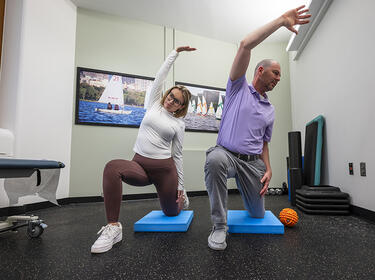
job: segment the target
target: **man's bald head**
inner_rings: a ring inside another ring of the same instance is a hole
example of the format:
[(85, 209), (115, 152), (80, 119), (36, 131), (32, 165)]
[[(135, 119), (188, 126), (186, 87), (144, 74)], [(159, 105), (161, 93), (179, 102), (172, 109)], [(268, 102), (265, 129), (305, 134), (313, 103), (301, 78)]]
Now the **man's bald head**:
[(265, 69), (270, 66), (274, 63), (279, 63), (275, 60), (271, 59), (264, 59), (258, 63), (255, 68), (254, 73), (254, 78), (257, 72), (258, 68), (262, 66)]

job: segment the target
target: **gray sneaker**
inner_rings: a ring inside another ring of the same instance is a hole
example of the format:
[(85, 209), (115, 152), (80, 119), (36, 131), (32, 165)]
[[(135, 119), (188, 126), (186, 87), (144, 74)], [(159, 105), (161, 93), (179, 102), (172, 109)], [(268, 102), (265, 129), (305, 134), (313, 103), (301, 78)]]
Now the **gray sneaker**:
[(227, 245), (226, 240), (227, 235), (227, 231), (228, 227), (226, 226), (218, 228), (214, 226), (208, 238), (208, 245), (211, 249), (216, 250), (222, 250), (226, 249)]

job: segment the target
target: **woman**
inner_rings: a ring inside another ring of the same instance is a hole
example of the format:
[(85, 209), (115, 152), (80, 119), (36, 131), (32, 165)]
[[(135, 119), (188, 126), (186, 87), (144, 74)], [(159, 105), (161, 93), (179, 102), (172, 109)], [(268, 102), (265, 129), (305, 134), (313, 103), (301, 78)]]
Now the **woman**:
[(168, 216), (177, 216), (182, 209), (188, 207), (188, 199), (183, 184), (182, 147), (185, 125), (181, 118), (186, 115), (191, 94), (184, 86), (175, 86), (166, 91), (162, 97), (162, 87), (170, 69), (181, 51), (192, 51), (196, 49), (185, 46), (172, 51), (158, 72), (150, 90), (146, 95), (146, 113), (140, 127), (134, 148), (135, 155), (132, 160), (111, 160), (105, 167), (103, 174), (103, 186), (104, 200), (108, 224), (97, 233), (101, 234), (91, 248), (91, 253), (102, 253), (111, 249), (114, 244), (122, 240), (122, 226), (118, 221), (122, 196), (122, 181), (131, 185), (138, 186), (155, 185), (163, 212)]

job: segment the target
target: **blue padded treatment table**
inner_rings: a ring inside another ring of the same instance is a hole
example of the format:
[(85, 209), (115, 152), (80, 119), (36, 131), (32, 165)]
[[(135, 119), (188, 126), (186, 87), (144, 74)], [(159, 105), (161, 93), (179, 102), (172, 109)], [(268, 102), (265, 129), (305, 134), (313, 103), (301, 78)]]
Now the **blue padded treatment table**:
[(274, 214), (270, 211), (265, 211), (265, 215), (262, 219), (250, 217), (249, 213), (245, 210), (228, 210), (227, 218), (228, 232), (233, 233), (247, 233), (270, 234), (284, 234), (284, 226)]
[[(30, 177), (35, 172), (37, 172), (37, 182), (36, 186), (41, 186), (41, 174), (40, 169), (58, 169), (66, 167), (62, 162), (46, 160), (34, 160), (22, 159), (4, 158), (0, 158), (0, 178), (4, 178), (7, 180), (16, 180), (11, 178), (21, 178)], [(24, 226), (28, 226), (28, 235), (33, 238), (40, 236), (43, 232), (45, 226), (44, 222), (35, 216), (20, 216), (22, 219), (18, 218), (19, 216), (12, 216), (2, 223), (3, 225), (0, 232), (10, 231)], [(42, 191), (38, 192), (39, 196), (45, 198), (45, 196), (41, 196), (41, 192)], [(56, 198), (54, 198), (55, 202), (51, 201), (57, 205)], [(4, 189), (6, 190), (6, 185), (4, 185)], [(12, 223), (17, 220), (16, 224)], [(16, 198), (18, 203), (18, 195)], [(8, 220), (12, 218), (15, 220)], [(11, 197), (8, 198), (11, 200)]]
[(323, 137), (323, 133), (324, 117), (320, 115), (314, 119), (306, 124), (305, 137), (304, 163), (304, 184), (311, 186), (316, 186), (320, 184), (321, 170), (322, 153)]
[(193, 211), (189, 210), (190, 211), (181, 211), (178, 216), (167, 216), (160, 210), (154, 210), (149, 213), (134, 224), (134, 231), (137, 232), (186, 232), (188, 229), (193, 218)]
[[(63, 168), (66, 166), (62, 162), (46, 160), (34, 160), (18, 159), (4, 158), (0, 158), (0, 178), (10, 178), (29, 177), (36, 171), (40, 169), (52, 169)], [(40, 176), (39, 172), (37, 176)]]

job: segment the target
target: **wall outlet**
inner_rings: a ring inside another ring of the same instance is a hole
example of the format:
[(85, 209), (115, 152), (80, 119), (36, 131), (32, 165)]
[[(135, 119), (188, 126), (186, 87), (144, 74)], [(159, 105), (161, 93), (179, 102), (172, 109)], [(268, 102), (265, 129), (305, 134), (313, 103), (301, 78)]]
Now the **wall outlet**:
[(354, 175), (353, 163), (351, 161), (349, 164), (349, 175)]
[(366, 163), (364, 162), (360, 162), (360, 175), (362, 176), (366, 176)]

